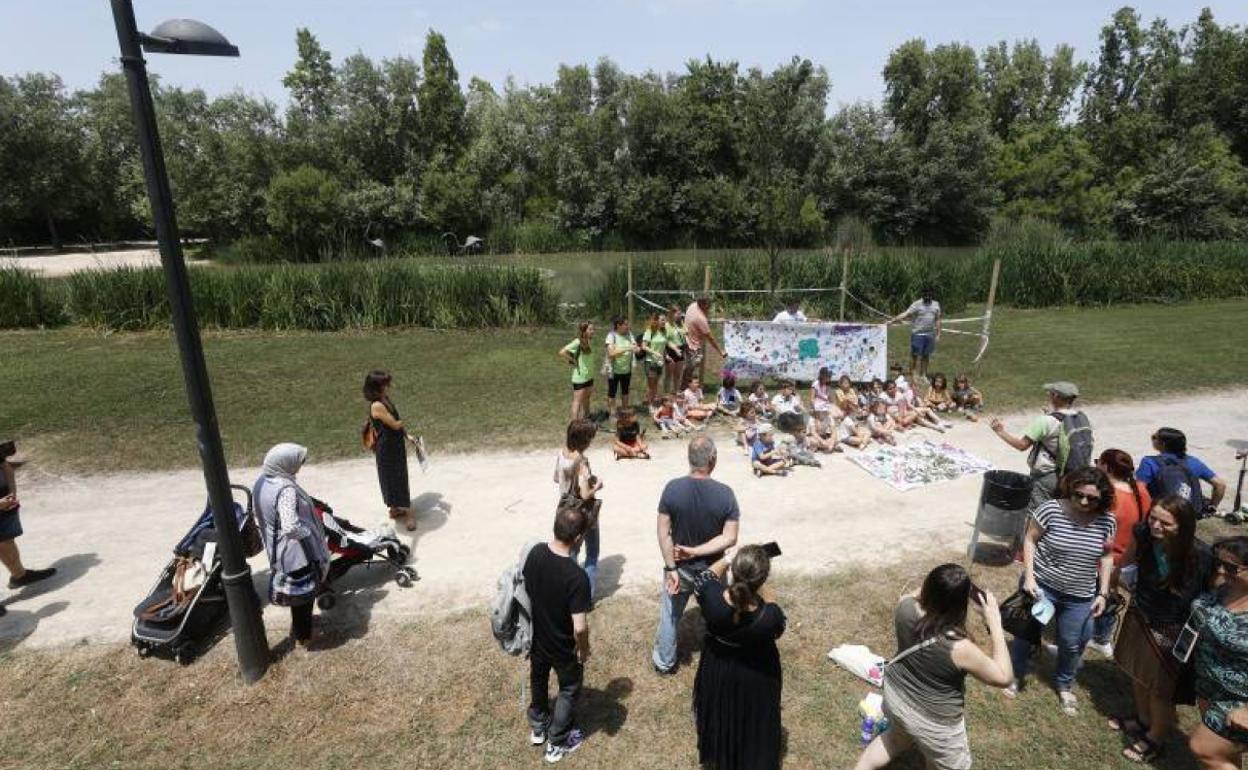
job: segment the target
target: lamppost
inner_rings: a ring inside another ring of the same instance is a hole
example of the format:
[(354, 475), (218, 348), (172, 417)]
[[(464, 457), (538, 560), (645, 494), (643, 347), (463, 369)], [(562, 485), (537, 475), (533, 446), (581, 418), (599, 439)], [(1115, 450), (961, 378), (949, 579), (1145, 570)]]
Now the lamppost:
[(237, 57), (239, 50), (209, 26), (192, 20), (170, 20), (159, 25), (150, 35), (138, 32), (131, 0), (110, 0), (145, 172), (145, 179), (155, 226), (187, 394), (197, 431), (197, 441), (222, 561), (223, 582), (241, 674), (246, 683), (258, 681), (268, 668), (269, 652), (258, 603), (233, 512), (233, 499), (196, 317), (192, 303), (188, 272), (180, 245), (170, 185), (162, 151), (143, 52)]

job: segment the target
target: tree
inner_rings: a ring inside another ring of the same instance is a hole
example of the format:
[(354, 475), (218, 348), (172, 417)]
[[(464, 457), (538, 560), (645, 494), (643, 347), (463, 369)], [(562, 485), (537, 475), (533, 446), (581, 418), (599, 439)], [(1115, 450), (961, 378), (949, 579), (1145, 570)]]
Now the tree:
[(293, 113), (301, 119), (314, 122), (325, 120), (329, 117), (336, 84), (330, 52), (323, 48), (316, 37), (307, 28), (299, 28), (296, 32), (297, 60), (291, 71), (283, 77), (283, 85), (291, 92)]
[(464, 133), (466, 102), (460, 87), (458, 76), (444, 37), (431, 29), (427, 35), (422, 60), (424, 78), (418, 87), (417, 96), (423, 148), (423, 159), (427, 162), (440, 152), (456, 159), (467, 142)]
[(342, 192), (338, 183), (323, 170), (307, 165), (303, 165), (291, 171), (282, 173), (273, 178), (265, 194), (267, 222), (273, 233), (291, 248), (295, 258), (301, 260), (315, 259), (319, 250), (330, 242), (337, 233), (342, 209)]
[(1067, 45), (1058, 45), (1050, 57), (1045, 57), (1036, 40), (1015, 43), (1011, 52), (1004, 40), (985, 50), (982, 57), (983, 84), (990, 124), (997, 137), (1008, 142), (1020, 133), (1061, 125), (1069, 111), (1075, 91), (1086, 75), (1086, 65), (1074, 62), (1074, 49)]

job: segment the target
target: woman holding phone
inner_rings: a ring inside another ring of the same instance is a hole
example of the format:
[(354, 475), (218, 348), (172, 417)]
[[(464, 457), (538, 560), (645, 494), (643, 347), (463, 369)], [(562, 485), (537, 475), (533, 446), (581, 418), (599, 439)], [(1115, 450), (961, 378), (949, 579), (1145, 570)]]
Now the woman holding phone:
[[(965, 721), (965, 679), (968, 674), (990, 686), (1004, 688), (1012, 683), (1014, 675), (996, 597), (975, 587), (964, 568), (956, 564), (944, 564), (930, 571), (918, 593), (903, 596), (894, 613), (898, 652), (884, 669), (884, 710), (891, 727), (870, 741), (854, 770), (874, 770), (884, 767), (911, 748), (918, 748), (930, 768), (964, 770), (972, 765)], [(981, 614), (990, 635), (992, 654), (986, 654), (969, 637), (966, 620), (971, 605)]]
[(766, 584), (771, 567), (767, 548), (756, 544), (741, 547), (731, 561), (731, 581), (724, 582), (730, 566), (723, 557), (693, 580), (706, 627), (705, 643), (695, 678), (693, 700), (701, 766), (718, 770), (779, 770), (781, 755), (781, 712), (782, 672), (776, 640), (785, 632), (786, 618)]
[(1248, 749), (1248, 536), (1237, 536), (1220, 541), (1213, 546), (1215, 591), (1200, 596), (1193, 604), (1193, 611), (1176, 648), (1176, 654), (1192, 649), (1196, 679), (1195, 692), (1202, 723), (1191, 734), (1189, 746), (1203, 770), (1238, 770)]
[(1149, 763), (1161, 756), (1165, 739), (1176, 722), (1175, 703), (1191, 703), (1191, 678), (1185, 679), (1183, 665), (1171, 654), (1195, 599), (1209, 587), (1212, 571), (1212, 555), (1209, 547), (1195, 538), (1197, 514), (1188, 501), (1179, 495), (1169, 495), (1154, 503), (1145, 521), (1135, 525), (1122, 564), (1136, 566), (1136, 577), (1131, 606), (1124, 617), (1115, 652), (1115, 661), (1133, 679), (1135, 715), (1110, 718), (1109, 726), (1134, 740), (1121, 754), (1134, 763)]
[[(1055, 683), (1061, 710), (1068, 716), (1078, 715), (1078, 703), (1072, 688), (1084, 650), (1093, 633), (1094, 619), (1101, 616), (1106, 607), (1113, 564), (1112, 545), (1116, 532), (1116, 522), (1110, 510), (1113, 503), (1115, 490), (1108, 476), (1098, 468), (1088, 467), (1068, 473), (1059, 483), (1057, 499), (1045, 501), (1031, 511), (1023, 544), (1024, 573), (1021, 588), (1038, 602), (1042, 602), (1051, 609), (1057, 637), (1057, 659)], [(1005, 690), (1007, 697), (1014, 698), (1023, 685), (1034, 644), (1016, 636), (1011, 643), (1011, 654), (1016, 681)]]

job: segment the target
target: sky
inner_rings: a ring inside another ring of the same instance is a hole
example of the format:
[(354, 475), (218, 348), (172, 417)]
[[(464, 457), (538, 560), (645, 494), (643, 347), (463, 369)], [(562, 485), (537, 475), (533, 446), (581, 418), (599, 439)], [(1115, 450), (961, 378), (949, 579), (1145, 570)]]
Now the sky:
[[(832, 81), (831, 105), (880, 100), (883, 87), (880, 73), (890, 51), (909, 38), (922, 37), (932, 44), (957, 40), (980, 50), (999, 40), (1036, 39), (1047, 52), (1060, 42), (1074, 45), (1078, 59), (1095, 58), (1099, 31), (1121, 3), (1092, 0), (644, 0), (144, 0), (134, 0), (139, 29), (149, 30), (168, 17), (194, 18), (214, 26), (242, 50), (240, 60), (149, 55), (149, 66), (167, 84), (222, 94), (238, 89), (285, 104), (282, 78), (295, 59), (295, 28), (308, 27), (337, 61), (359, 51), (375, 59), (404, 55), (419, 59), (428, 29), (444, 33), (464, 85), (474, 75), (500, 87), (510, 75), (520, 84), (550, 83), (560, 64), (593, 63), (605, 55), (629, 73), (682, 71), (687, 60), (706, 57), (769, 69), (798, 55), (826, 68)], [(56, 72), (71, 89), (90, 87), (104, 70), (117, 70), (117, 40), (107, 0), (0, 0), (0, 74), (11, 75), (32, 71)], [(1194, 20), (1203, 4), (1151, 0), (1134, 4), (1147, 21), (1162, 15), (1175, 27)], [(1248, 24), (1248, 2), (1207, 2), (1221, 24)]]

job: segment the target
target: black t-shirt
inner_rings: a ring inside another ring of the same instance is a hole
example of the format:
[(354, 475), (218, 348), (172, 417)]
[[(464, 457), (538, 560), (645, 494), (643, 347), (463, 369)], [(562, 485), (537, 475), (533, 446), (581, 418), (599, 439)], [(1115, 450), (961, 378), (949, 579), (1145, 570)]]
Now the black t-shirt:
[(555, 553), (543, 542), (532, 549), (523, 569), (526, 590), (531, 602), (533, 631), (532, 652), (552, 662), (563, 662), (575, 660), (575, 643), (572, 614), (587, 613), (591, 608), (591, 596), (588, 575), (570, 558)]
[[(665, 487), (659, 501), (658, 512), (670, 516), (673, 540), (676, 545), (695, 547), (708, 541), (722, 533), (726, 522), (739, 520), (740, 513), (735, 495), (730, 487), (712, 479), (687, 476), (670, 481)], [(719, 553), (681, 563), (680, 567), (701, 571), (719, 559), (723, 553)]]

